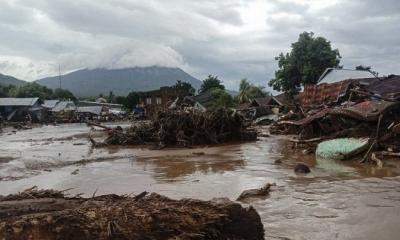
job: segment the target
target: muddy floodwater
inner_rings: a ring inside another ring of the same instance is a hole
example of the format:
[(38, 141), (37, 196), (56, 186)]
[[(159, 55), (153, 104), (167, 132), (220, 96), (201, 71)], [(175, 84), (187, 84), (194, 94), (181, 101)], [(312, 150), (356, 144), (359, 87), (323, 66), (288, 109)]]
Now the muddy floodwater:
[[(46, 126), (14, 132), (8, 128), (0, 134), (0, 195), (14, 193), (33, 186), (62, 190), (71, 188), (68, 193), (88, 196), (112, 193), (121, 194), (136, 194), (143, 191), (156, 192), (176, 199), (189, 197), (207, 200), (218, 197), (224, 197), (235, 200), (243, 190), (262, 187), (267, 182), (276, 184), (269, 197), (251, 200), (247, 203), (254, 206), (260, 214), (266, 231), (266, 239), (400, 239), (400, 165), (395, 161), (387, 162), (383, 169), (351, 162), (338, 162), (315, 159), (314, 155), (307, 155), (293, 149), (291, 144), (282, 136), (261, 137), (257, 142), (188, 149), (151, 150), (147, 147), (136, 148), (122, 147), (91, 149), (87, 138), (90, 128), (82, 124), (70, 124), (57, 126)], [(293, 171), (293, 166), (302, 161), (311, 167), (311, 175), (296, 175)], [(96, 138), (100, 138), (105, 134), (99, 130), (93, 130), (89, 133)]]

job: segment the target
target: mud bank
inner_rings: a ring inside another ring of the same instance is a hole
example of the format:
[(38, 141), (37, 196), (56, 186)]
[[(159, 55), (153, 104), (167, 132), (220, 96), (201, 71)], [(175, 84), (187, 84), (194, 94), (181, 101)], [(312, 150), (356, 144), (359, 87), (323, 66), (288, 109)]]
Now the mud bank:
[(85, 239), (250, 239), (255, 240), (264, 239), (264, 229), (259, 215), (252, 207), (244, 208), (239, 204), (230, 201), (226, 199), (221, 199), (210, 201), (202, 201), (190, 199), (174, 200), (154, 193), (150, 194), (144, 192), (134, 197), (107, 195), (89, 198), (71, 197), (65, 197), (63, 193), (51, 190), (41, 190), (31, 189), (18, 194), (0, 197), (0, 239), (73, 239), (78, 240)]

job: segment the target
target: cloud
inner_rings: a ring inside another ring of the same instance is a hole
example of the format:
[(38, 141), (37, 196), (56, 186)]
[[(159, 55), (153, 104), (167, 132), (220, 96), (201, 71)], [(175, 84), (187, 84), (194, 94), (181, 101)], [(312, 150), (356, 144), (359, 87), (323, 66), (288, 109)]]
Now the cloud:
[(102, 68), (117, 69), (126, 68), (134, 66), (142, 67), (149, 66), (182, 67), (185, 66), (183, 58), (180, 54), (170, 47), (156, 44), (133, 41), (134, 42), (116, 44), (97, 50), (96, 49), (85, 52), (74, 52), (60, 55), (58, 61), (64, 69), (71, 70), (85, 68)]
[(255, 84), (265, 86), (277, 67), (274, 58), (281, 52), (289, 51), (291, 43), (297, 40), (299, 33), (312, 30), (316, 35), (326, 37), (341, 53), (343, 66), (351, 68), (358, 64), (372, 65), (373, 69), (383, 74), (396, 73), (400, 67), (397, 56), (400, 51), (398, 40), (400, 36), (400, 2), (396, 0), (375, 1), (371, 0), (360, 1), (332, 0), (328, 2), (316, 0), (212, 0), (197, 1), (177, 0), (164, 1), (160, 0), (145, 1), (133, 0), (82, 0), (78, 1), (60, 0), (2, 0), (0, 6), (0, 72), (31, 80), (50, 75), (57, 75), (59, 63), (65, 72), (80, 68), (117, 68), (154, 65), (180, 67), (202, 80), (209, 74), (218, 75), (230, 89), (237, 89), (240, 79), (246, 77)]

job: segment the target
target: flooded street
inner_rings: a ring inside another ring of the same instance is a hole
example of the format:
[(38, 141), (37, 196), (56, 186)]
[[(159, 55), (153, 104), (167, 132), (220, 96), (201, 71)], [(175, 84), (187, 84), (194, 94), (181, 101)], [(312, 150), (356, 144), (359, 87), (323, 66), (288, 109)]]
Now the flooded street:
[[(118, 147), (97, 149), (91, 149), (87, 136), (90, 128), (85, 125), (71, 124), (72, 125), (46, 126), (13, 133), (6, 131), (0, 135), (0, 195), (14, 193), (36, 185), (40, 188), (51, 188), (61, 190), (72, 188), (68, 193), (75, 194), (82, 193), (86, 196), (98, 195), (110, 193), (121, 194), (135, 194), (145, 191), (154, 192), (174, 198), (193, 198), (208, 200), (218, 197), (224, 197), (235, 200), (243, 190), (262, 187), (267, 182), (276, 184), (269, 197), (248, 202), (260, 213), (268, 239), (397, 239), (399, 234), (400, 214), (400, 168), (397, 162), (389, 163), (382, 169), (351, 162), (335, 162), (315, 160), (314, 156), (296, 152), (283, 136), (262, 137), (256, 142), (190, 149), (151, 150), (147, 147), (137, 148)], [(292, 169), (298, 162), (303, 162), (311, 167), (311, 175), (296, 175)], [(92, 137), (101, 137), (104, 133), (97, 130), (91, 132)]]

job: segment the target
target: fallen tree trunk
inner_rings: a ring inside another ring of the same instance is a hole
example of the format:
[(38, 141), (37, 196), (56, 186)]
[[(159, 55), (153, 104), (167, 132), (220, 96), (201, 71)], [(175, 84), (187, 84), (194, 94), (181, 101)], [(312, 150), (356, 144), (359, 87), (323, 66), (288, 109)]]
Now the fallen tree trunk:
[(190, 199), (173, 200), (154, 193), (149, 195), (145, 192), (134, 197), (130, 197), (114, 195), (107, 195), (89, 198), (82, 198), (78, 197), (68, 198), (54, 191), (45, 191), (39, 192), (35, 189), (21, 194), (0, 197), (0, 239), (73, 239), (78, 240), (85, 239), (264, 239), (264, 232), (260, 217), (252, 207), (244, 208), (239, 204), (228, 200), (202, 201)]

